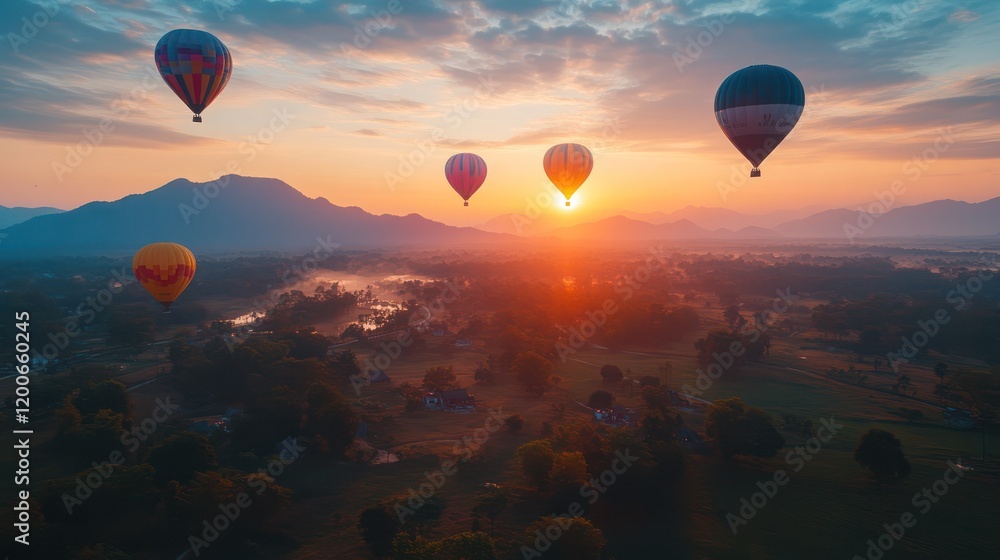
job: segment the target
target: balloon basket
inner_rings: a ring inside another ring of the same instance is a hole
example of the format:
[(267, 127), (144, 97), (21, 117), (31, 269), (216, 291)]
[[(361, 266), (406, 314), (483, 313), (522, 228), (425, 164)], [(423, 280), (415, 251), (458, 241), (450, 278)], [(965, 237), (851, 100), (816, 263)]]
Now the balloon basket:
[(199, 114), (194, 114), (192, 120), (194, 122), (201, 123), (202, 121), (203, 123), (202, 118)]
[(465, 201), (464, 204), (465, 207), (468, 207), (469, 205), (468, 201)]
[(756, 177), (760, 177), (761, 175), (761, 171), (757, 168), (755, 167), (751, 170), (750, 175), (751, 178)]
[(566, 207), (570, 207), (571, 205), (570, 201), (566, 201), (565, 204)]

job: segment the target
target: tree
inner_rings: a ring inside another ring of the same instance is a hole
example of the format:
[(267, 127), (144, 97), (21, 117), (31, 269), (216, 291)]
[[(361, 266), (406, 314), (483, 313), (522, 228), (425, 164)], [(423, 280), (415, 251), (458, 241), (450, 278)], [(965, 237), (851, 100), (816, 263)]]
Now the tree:
[(361, 373), (361, 369), (355, 351), (348, 349), (336, 353), (329, 359), (329, 363), (339, 377), (349, 379), (357, 379)]
[(523, 417), (519, 414), (513, 414), (505, 419), (504, 422), (510, 434), (515, 434), (519, 433), (522, 429), (525, 422)]
[(934, 373), (939, 377), (941, 381), (940, 385), (944, 385), (944, 378), (950, 373), (949, 368), (947, 364), (943, 362), (937, 362), (934, 367)]
[(659, 387), (661, 382), (660, 378), (655, 376), (651, 376), (647, 375), (640, 378), (639, 383), (640, 387)]
[(350, 323), (345, 329), (340, 336), (341, 339), (356, 339), (360, 341), (364, 341), (367, 340), (367, 335), (363, 327), (357, 323)]
[(618, 383), (625, 377), (622, 371), (618, 366), (607, 364), (600, 369), (600, 375), (605, 383)]
[(491, 369), (485, 366), (481, 363), (477, 368), (474, 373), (474, 379), (476, 382), (489, 384), (488, 383), (493, 383), (495, 375)]
[(583, 454), (578, 451), (560, 453), (554, 455), (551, 470), (549, 477), (554, 486), (572, 486), (578, 491), (581, 484), (585, 482), (587, 477), (587, 464)]
[(886, 483), (907, 478), (912, 467), (902, 452), (900, 440), (890, 432), (873, 428), (864, 433), (861, 437), (855, 450), (854, 457), (857, 462), (869, 470), (877, 482)]
[(478, 515), (484, 515), (490, 519), (490, 538), (494, 537), (495, 518), (507, 508), (511, 500), (510, 493), (505, 489), (497, 487), (484, 494), (477, 496), (474, 503), (473, 512)]
[(859, 334), (859, 342), (861, 350), (868, 353), (875, 353), (879, 351), (883, 334), (882, 330), (879, 327), (870, 325), (865, 327)]
[(740, 318), (742, 318), (740, 311), (740, 307), (737, 305), (728, 305), (723, 312), (724, 317), (730, 325), (731, 327), (735, 327)]
[[(569, 519), (562, 517), (551, 516), (540, 518), (526, 529), (519, 540), (521, 545), (519, 550), (523, 558), (538, 558), (544, 553), (544, 560), (600, 560), (606, 543), (603, 533), (586, 519), (581, 517)], [(559, 529), (561, 534), (556, 540), (539, 539), (539, 535), (555, 534), (556, 530), (551, 527)], [(551, 545), (544, 549), (537, 548), (547, 543)]]
[(467, 532), (458, 534), (430, 543), (427, 548), (428, 554), (428, 560), (496, 560), (498, 556), (491, 537), (481, 532)]
[(381, 502), (373, 506), (363, 510), (359, 517), (358, 527), (366, 544), (371, 552), (377, 556), (387, 556), (392, 552), (393, 540), (402, 527), (402, 523), (394, 511), (391, 502)]
[(742, 455), (765, 457), (774, 456), (780, 448), (784, 446), (784, 439), (776, 430), (770, 417), (763, 410), (748, 406), (738, 397), (715, 401), (709, 408), (704, 424), (707, 436), (714, 439), (721, 454), (727, 461)]
[(404, 533), (397, 536), (392, 544), (393, 557), (397, 560), (497, 560), (498, 556), (491, 537), (482, 532), (474, 531), (457, 534), (440, 540), (429, 542), (424, 538)]
[(551, 443), (547, 438), (526, 443), (521, 446), (516, 450), (515, 455), (525, 475), (540, 488), (545, 486), (549, 479), (555, 458)]
[(454, 373), (452, 366), (435, 366), (427, 369), (423, 379), (423, 386), (428, 389), (438, 391), (445, 391), (457, 388), (457, 379)]
[(169, 437), (162, 442), (151, 448), (146, 462), (156, 470), (156, 479), (162, 482), (168, 481), (187, 482), (193, 478), (197, 472), (202, 472), (214, 469), (217, 465), (217, 458), (215, 449), (205, 435), (192, 432), (182, 432)]
[(91, 384), (81, 389), (78, 396), (73, 403), (83, 416), (95, 414), (101, 410), (109, 410), (113, 412), (122, 414), (127, 417), (129, 413), (129, 398), (124, 384), (116, 380), (105, 380), (95, 385)]
[(614, 404), (614, 395), (606, 390), (597, 390), (591, 394), (588, 400), (588, 407), (595, 409), (606, 409), (611, 408)]
[(524, 388), (530, 392), (540, 395), (546, 392), (551, 386), (551, 377), (554, 370), (554, 363), (533, 351), (529, 351), (518, 354), (512, 365), (517, 378)]
[(641, 395), (647, 407), (651, 409), (658, 409), (667, 408), (669, 404), (669, 400), (668, 396), (663, 390), (658, 387), (652, 386), (644, 386), (641, 391)]
[(326, 383), (316, 383), (309, 388), (305, 395), (306, 407), (306, 413), (304, 427), (306, 433), (321, 436), (326, 442), (331, 452), (340, 457), (353, 440), (358, 426), (359, 420), (355, 412), (337, 389)]

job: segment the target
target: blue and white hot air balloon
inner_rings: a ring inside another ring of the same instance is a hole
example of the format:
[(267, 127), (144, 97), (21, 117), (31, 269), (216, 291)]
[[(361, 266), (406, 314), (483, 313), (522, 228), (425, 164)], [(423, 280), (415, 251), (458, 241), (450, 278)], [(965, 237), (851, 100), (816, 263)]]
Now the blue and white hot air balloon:
[(715, 100), (715, 114), (720, 127), (732, 143), (753, 165), (750, 177), (760, 177), (759, 166), (796, 125), (804, 110), (805, 92), (799, 79), (787, 69), (771, 65), (753, 65), (737, 71), (724, 80), (717, 92)]

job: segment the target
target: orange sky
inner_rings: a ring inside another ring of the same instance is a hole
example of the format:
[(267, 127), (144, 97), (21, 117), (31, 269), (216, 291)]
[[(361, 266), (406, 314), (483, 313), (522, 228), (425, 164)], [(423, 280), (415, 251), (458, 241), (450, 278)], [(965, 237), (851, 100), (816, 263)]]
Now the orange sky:
[[(1000, 8), (993, 3), (924, 3), (902, 12), (895, 3), (843, 3), (832, 9), (809, 5), (786, 11), (762, 2), (668, 4), (612, 2), (605, 6), (565, 2), (558, 9), (517, 2), (405, 2), (363, 49), (352, 46), (357, 30), (390, 5), (380, 0), (350, 7), (248, 0), (220, 15), (208, 8), (138, 0), (125, 7), (109, 0), (62, 8), (30, 41), (1, 50), (0, 67), (7, 80), (0, 118), (0, 153), (5, 154), (0, 205), (73, 207), (94, 200), (110, 200), (156, 188), (178, 177), (207, 182), (237, 165), (239, 174), (280, 178), (310, 196), (379, 213), (416, 213), (452, 224), (475, 225), (507, 212), (525, 212), (530, 200), (549, 201), (556, 195), (541, 167), (542, 154), (556, 142), (581, 142), (596, 155), (593, 174), (574, 199), (573, 221), (619, 211), (671, 211), (688, 205), (724, 207), (748, 213), (812, 206), (858, 208), (898, 179), (906, 185), (898, 206), (945, 198), (978, 201), (997, 196), (1000, 119)], [(746, 163), (720, 132), (711, 109), (715, 90), (728, 73), (758, 61), (784, 66), (799, 75), (807, 92), (806, 114), (785, 141), (762, 166), (763, 178), (746, 181)], [(199, 125), (152, 71), (151, 48), (163, 33), (178, 26), (210, 30), (227, 44), (235, 59), (234, 77)], [(487, 182), (466, 208), (443, 178), (444, 161), (460, 150), (478, 153), (490, 167)], [(0, 7), (3, 22), (20, 21), (41, 8), (24, 0)], [(393, 188), (386, 180), (408, 158), (418, 165)], [(104, 118), (115, 128), (99, 137), (94, 131)], [(445, 133), (441, 142), (430, 141), (436, 127)], [(917, 174), (913, 157), (927, 159)], [(708, 46), (690, 49), (698, 38)]]

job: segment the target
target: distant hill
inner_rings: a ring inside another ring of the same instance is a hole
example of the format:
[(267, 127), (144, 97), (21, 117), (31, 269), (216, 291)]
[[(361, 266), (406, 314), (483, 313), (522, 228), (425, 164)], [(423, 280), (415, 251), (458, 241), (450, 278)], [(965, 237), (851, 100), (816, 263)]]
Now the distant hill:
[(56, 208), (48, 207), (29, 208), (23, 207), (10, 207), (0, 206), (0, 230), (28, 220), (36, 216), (59, 213), (64, 211)]
[[(798, 210), (783, 210), (762, 214), (746, 214), (726, 208), (689, 206), (682, 209), (667, 213), (658, 211), (644, 213), (625, 210), (611, 211), (603, 216), (608, 218), (618, 216), (655, 225), (688, 221), (700, 227), (710, 231), (725, 229), (733, 232), (746, 230), (748, 234), (762, 234), (773, 237), (777, 234), (764, 231), (784, 222), (808, 216), (819, 210), (815, 206)], [(526, 236), (536, 236), (580, 224), (579, 220), (573, 213), (544, 213), (532, 220), (521, 214), (503, 214), (475, 227), (484, 231)]]
[(689, 220), (680, 220), (672, 223), (654, 224), (621, 216), (616, 216), (595, 222), (555, 229), (543, 235), (570, 240), (608, 241), (638, 241), (683, 239), (687, 240), (700, 239), (768, 239), (783, 237), (774, 232), (763, 228), (748, 227), (735, 231), (723, 228), (711, 230), (701, 227)]
[(655, 224), (671, 223), (683, 220), (688, 220), (701, 227), (710, 230), (715, 230), (724, 228), (735, 231), (750, 227), (770, 229), (779, 224), (792, 220), (805, 217), (816, 212), (820, 209), (814, 206), (798, 210), (782, 210), (761, 214), (748, 214), (726, 208), (693, 206), (686, 207), (669, 213), (660, 212), (642, 213), (625, 211), (621, 212), (622, 216)]
[(432, 221), (415, 214), (404, 216), (370, 214), (359, 208), (335, 206), (323, 198), (310, 199), (281, 180), (228, 175), (216, 181), (224, 185), (213, 198), (196, 198), (196, 192), (214, 192), (212, 183), (194, 183), (186, 179), (178, 179), (149, 192), (129, 196), (113, 202), (93, 202), (64, 213), (36, 217), (5, 229), (6, 238), (0, 246), (0, 255), (21, 255), (106, 254), (129, 253), (146, 244), (159, 241), (174, 241), (185, 245), (196, 253), (217, 252), (307, 251), (317, 248), (317, 237), (347, 247), (396, 247), (426, 245), (460, 246), (508, 241), (512, 238), (471, 228), (459, 228)]
[(856, 239), (882, 237), (939, 237), (960, 236), (969, 237), (992, 236), (1000, 232), (1000, 197), (977, 203), (948, 200), (942, 200), (896, 208), (882, 215), (872, 215), (870, 219), (857, 210), (838, 209), (825, 211), (802, 219), (790, 221), (776, 226), (774, 230), (789, 237), (826, 238), (847, 238), (847, 230), (854, 232)]

